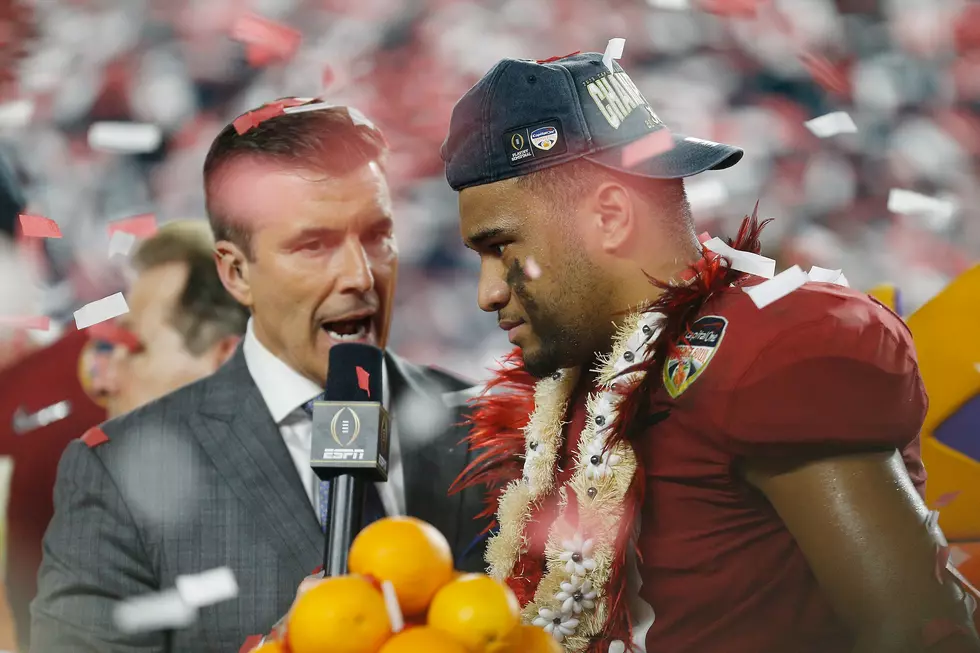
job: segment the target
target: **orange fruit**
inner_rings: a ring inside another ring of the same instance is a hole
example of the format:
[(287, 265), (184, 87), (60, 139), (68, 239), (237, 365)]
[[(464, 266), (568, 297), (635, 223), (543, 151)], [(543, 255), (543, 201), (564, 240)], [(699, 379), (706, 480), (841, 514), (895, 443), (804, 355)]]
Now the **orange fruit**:
[(407, 629), (396, 635), (386, 642), (378, 653), (466, 653), (466, 649), (447, 634), (427, 626), (420, 626)]
[(382, 594), (366, 579), (358, 576), (339, 576), (326, 579), (300, 596), (296, 601), (287, 620), (286, 635), (289, 650), (293, 653), (375, 653), (391, 635), (390, 624)]
[(260, 647), (251, 651), (250, 653), (286, 653), (286, 650), (280, 642), (273, 640), (265, 643)]
[(364, 528), (357, 536), (351, 546), (348, 559), (348, 568), (351, 573), (369, 575), (381, 581), (391, 581), (403, 613), (406, 617), (424, 613), (436, 592), (451, 580), (454, 572), (451, 548), (445, 537), (433, 526), (423, 521), (410, 517), (396, 517), (382, 519)]
[(435, 595), (428, 612), (428, 625), (448, 634), (464, 646), (469, 653), (501, 653), (511, 646), (520, 622), (520, 609), (517, 599), (509, 588), (485, 575), (467, 574), (449, 583)]
[(531, 625), (523, 625), (519, 627), (517, 635), (515, 637), (515, 642), (512, 646), (512, 653), (563, 653), (563, 649), (550, 634), (546, 633), (542, 628)]

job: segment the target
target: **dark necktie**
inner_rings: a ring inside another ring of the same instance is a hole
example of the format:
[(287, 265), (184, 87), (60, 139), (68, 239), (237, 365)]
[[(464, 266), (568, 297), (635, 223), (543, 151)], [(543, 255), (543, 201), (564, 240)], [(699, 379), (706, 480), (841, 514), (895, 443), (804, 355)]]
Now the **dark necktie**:
[[(366, 483), (365, 504), (362, 519), (362, 528), (386, 516), (386, 511), (375, 483)], [(327, 518), (329, 514), (329, 493), (330, 481), (319, 481), (318, 486), (319, 510), (318, 516), (323, 532), (326, 533), (327, 523)], [(302, 408), (311, 419), (313, 415), (313, 403), (323, 400), (324, 395), (322, 394), (303, 404)]]

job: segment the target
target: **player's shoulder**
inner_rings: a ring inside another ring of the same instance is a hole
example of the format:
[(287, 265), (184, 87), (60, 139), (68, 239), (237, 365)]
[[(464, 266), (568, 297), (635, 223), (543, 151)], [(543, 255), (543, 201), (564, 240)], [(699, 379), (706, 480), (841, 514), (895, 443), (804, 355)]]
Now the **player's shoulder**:
[(766, 341), (778, 339), (782, 334), (791, 335), (803, 329), (820, 331), (828, 336), (850, 332), (885, 331), (896, 339), (902, 340), (911, 338), (908, 328), (899, 316), (881, 302), (867, 294), (855, 289), (831, 283), (809, 282), (774, 302), (760, 309), (745, 290), (766, 281), (757, 277), (749, 277), (739, 284), (726, 290), (710, 308), (725, 318), (744, 336)]
[(91, 429), (81, 436), (80, 440), (106, 462), (112, 460), (120, 449), (127, 449), (134, 445), (139, 447), (143, 442), (171, 438), (186, 439), (194, 437), (187, 425), (188, 418), (199, 413), (205, 402), (210, 388), (217, 381), (212, 375), (187, 385), (120, 416), (111, 419)]

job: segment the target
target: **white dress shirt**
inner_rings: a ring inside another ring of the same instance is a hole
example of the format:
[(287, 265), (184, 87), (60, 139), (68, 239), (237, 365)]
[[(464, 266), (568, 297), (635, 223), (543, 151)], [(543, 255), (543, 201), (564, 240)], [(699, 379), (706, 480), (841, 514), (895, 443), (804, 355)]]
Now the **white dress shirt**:
[[(256, 337), (252, 320), (249, 319), (243, 345), (243, 351), (247, 367), (274, 421), (277, 425), (316, 514), (319, 515), (319, 479), (309, 465), (312, 439), (312, 420), (303, 409), (303, 405), (323, 393), (323, 388), (293, 369), (267, 349)], [(392, 422), (389, 458), (389, 482), (376, 484), (386, 512), (390, 516), (405, 515), (404, 477), (397, 431)], [(383, 403), (386, 409), (391, 405), (386, 365), (382, 369)]]

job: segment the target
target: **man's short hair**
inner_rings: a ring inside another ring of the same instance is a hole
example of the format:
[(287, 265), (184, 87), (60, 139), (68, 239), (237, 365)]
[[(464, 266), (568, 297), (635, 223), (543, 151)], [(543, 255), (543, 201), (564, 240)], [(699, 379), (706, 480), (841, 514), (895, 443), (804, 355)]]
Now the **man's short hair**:
[(214, 241), (207, 223), (202, 220), (170, 222), (162, 226), (154, 236), (141, 243), (131, 259), (133, 267), (140, 272), (173, 263), (181, 263), (187, 266), (187, 278), (171, 317), (171, 323), (183, 337), (186, 349), (195, 356), (202, 354), (224, 337), (244, 335), (250, 313), (230, 295), (222, 284), (213, 259)]
[(372, 161), (376, 161), (384, 168), (388, 145), (381, 132), (371, 124), (353, 119), (346, 106), (334, 106), (311, 111), (280, 115), (263, 121), (240, 136), (232, 124), (225, 127), (212, 143), (204, 164), (204, 180), (209, 220), (216, 240), (227, 240), (238, 246), (251, 259), (251, 233), (248, 226), (233, 216), (225, 215), (220, 207), (212, 201), (209, 185), (217, 170), (229, 162), (243, 156), (275, 161), (285, 166), (311, 170), (333, 176), (342, 176)]
[(539, 170), (517, 178), (517, 186), (545, 198), (559, 214), (567, 214), (590, 191), (603, 181), (614, 180), (628, 187), (638, 194), (649, 204), (656, 207), (667, 222), (669, 230), (683, 240), (694, 230), (694, 222), (682, 179), (657, 179), (628, 174), (599, 165), (583, 159), (578, 159), (559, 165)]

